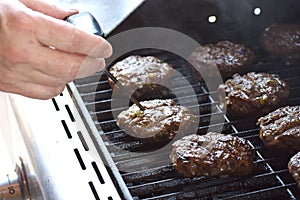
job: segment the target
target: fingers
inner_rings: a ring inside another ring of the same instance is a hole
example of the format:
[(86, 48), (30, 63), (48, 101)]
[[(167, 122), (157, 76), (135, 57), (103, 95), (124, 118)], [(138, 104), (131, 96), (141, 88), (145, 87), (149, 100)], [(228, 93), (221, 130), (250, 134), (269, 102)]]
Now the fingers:
[(32, 98), (38, 99), (45, 100), (49, 99), (58, 95), (64, 90), (65, 86), (55, 87), (50, 87), (37, 84), (28, 82), (24, 83), (18, 87), (15, 87), (9, 92), (19, 94), (27, 97)]
[(105, 65), (105, 62), (103, 58), (97, 58), (85, 56), (78, 54), (71, 54), (57, 50), (51, 49), (47, 47), (42, 46), (36, 47), (27, 50), (35, 56), (28, 56), (27, 60), (23, 62), (3, 62), (2, 65), (6, 65), (6, 67), (0, 66), (0, 73), (4, 78), (0, 83), (5, 81), (11, 83), (16, 84), (14, 81), (30, 82), (45, 86), (56, 87), (67, 84), (67, 83), (72, 81), (76, 78), (82, 78), (94, 74), (94, 73), (104, 69)]
[(105, 67), (105, 60), (102, 58), (91, 58), (87, 57), (80, 66), (80, 67), (77, 73), (76, 78), (83, 78), (91, 75), (99, 71), (102, 71)]
[(112, 53), (112, 48), (110, 44), (104, 39), (99, 36), (96, 36), (90, 33), (80, 30), (72, 25), (64, 21), (55, 19), (50, 17), (54, 17), (59, 19), (63, 19), (68, 16), (79, 12), (76, 10), (65, 10), (54, 5), (55, 4), (50, 4), (43, 0), (21, 0), (22, 3), (33, 10), (44, 14), (46, 15), (37, 15), (38, 18), (37, 23), (36, 35), (39, 41), (44, 45), (48, 46), (52, 46), (58, 49), (69, 52), (82, 54), (91, 56), (96, 57), (101, 57), (108, 58)]
[(91, 34), (84, 31), (67, 22), (48, 17), (43, 15), (39, 17), (39, 19), (37, 22), (36, 37), (40, 43), (46, 46), (52, 46), (60, 50), (72, 53), (76, 53), (86, 55), (93, 57), (97, 57), (106, 58), (112, 55), (112, 48), (110, 44), (104, 39), (102, 37)]
[(71, 15), (78, 13), (78, 10), (74, 9), (65, 9), (55, 6), (57, 5), (47, 3), (46, 1), (42, 0), (20, 0), (24, 5), (33, 10), (36, 11), (40, 12), (46, 15), (54, 17), (59, 19), (63, 19)]
[(96, 58), (82, 55), (78, 54), (72, 54), (68, 53), (55, 49), (49, 49), (51, 48), (41, 46), (34, 50), (33, 50), (36, 55), (36, 57), (29, 61), (34, 67), (35, 65), (35, 70), (39, 71), (45, 74), (63, 79), (67, 82), (73, 81), (76, 78), (80, 78), (94, 74), (96, 72), (103, 70), (105, 66), (105, 62), (103, 58)]
[[(64, 74), (56, 74), (55, 72), (67, 70), (68, 72), (68, 64), (61, 63), (61, 66), (48, 66), (49, 72), (42, 65), (37, 72), (37, 70), (28, 69), (26, 66), (18, 66), (17, 71), (12, 72), (8, 70), (0, 70), (0, 74), (6, 78), (0, 81), (0, 91), (10, 92), (18, 94), (32, 98), (41, 99), (48, 99), (53, 97), (61, 93), (67, 83), (74, 80), (75, 76), (68, 75)], [(77, 67), (79, 72), (77, 74), (77, 78), (84, 77), (90, 75), (103, 68), (105, 65), (104, 59), (94, 59), (84, 59), (83, 64)], [(54, 65), (56, 63), (50, 63)], [(95, 64), (95, 62), (100, 64)], [(45, 69), (46, 71), (42, 70)]]
[[(45, 57), (41, 55), (47, 54), (53, 62), (51, 62), (45, 65), (44, 59), (37, 59), (29, 64), (19, 64), (16, 67), (12, 66), (7, 68), (0, 68), (0, 74), (5, 78), (0, 80), (0, 90), (3, 91), (20, 94), (28, 97), (40, 99), (48, 99), (60, 93), (68, 82), (73, 81), (75, 77), (79, 78), (90, 75), (104, 68), (105, 67), (105, 63), (104, 59), (94, 58), (89, 57), (85, 58), (81, 54), (76, 57), (72, 55), (43, 47), (45, 50), (38, 49), (41, 54), (37, 57)], [(60, 59), (51, 59), (51, 57), (55, 57)], [(63, 54), (59, 56), (58, 54)]]
[(48, 99), (52, 97), (56, 96), (62, 92), (65, 87), (65, 84), (61, 85), (53, 86), (42, 85), (34, 82), (28, 81), (28, 77), (24, 77), (24, 75), (16, 72), (12, 73), (5, 71), (4, 71), (0, 69), (1, 73), (5, 77), (10, 79), (4, 79), (0, 80), (0, 90), (6, 92), (14, 93), (18, 94), (32, 98), (41, 99)]
[(26, 66), (19, 66), (18, 71), (14, 72), (14, 79), (15, 81), (18, 76), (18, 81), (25, 82), (31, 82), (40, 85), (50, 87), (58, 87), (66, 85), (66, 84), (72, 80), (68, 79), (67, 79), (56, 76), (52, 76), (41, 71), (35, 70), (31, 70)]

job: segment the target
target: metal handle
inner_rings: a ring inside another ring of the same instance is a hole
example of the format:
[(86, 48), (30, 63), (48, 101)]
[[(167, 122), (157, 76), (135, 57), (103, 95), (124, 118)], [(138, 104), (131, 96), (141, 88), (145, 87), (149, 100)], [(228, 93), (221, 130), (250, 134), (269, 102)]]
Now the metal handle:
[(64, 20), (74, 25), (80, 29), (90, 33), (104, 37), (104, 33), (101, 28), (99, 24), (95, 18), (92, 14), (86, 11), (85, 12), (81, 12), (77, 14), (71, 15)]

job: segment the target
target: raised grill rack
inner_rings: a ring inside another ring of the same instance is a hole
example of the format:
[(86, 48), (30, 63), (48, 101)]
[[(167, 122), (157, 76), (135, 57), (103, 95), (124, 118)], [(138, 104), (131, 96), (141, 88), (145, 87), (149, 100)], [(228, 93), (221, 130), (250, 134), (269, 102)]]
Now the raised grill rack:
[[(113, 176), (118, 177), (121, 175), (125, 185), (121, 185), (120, 188), (126, 187), (129, 191), (132, 199), (281, 199), (300, 199), (300, 193), (293, 178), (289, 173), (287, 169), (288, 156), (276, 154), (271, 152), (265, 148), (258, 135), (258, 127), (255, 125), (256, 119), (250, 117), (248, 118), (232, 120), (228, 119), (225, 114), (218, 106), (218, 101), (216, 97), (216, 91), (212, 91), (208, 92), (204, 84), (197, 82), (190, 73), (190, 67), (187, 62), (167, 52), (145, 50), (134, 53), (141, 55), (153, 55), (173, 65), (175, 69), (186, 77), (192, 85), (195, 91), (198, 101), (200, 110), (198, 134), (206, 134), (209, 127), (222, 128), (223, 133), (230, 134), (247, 139), (253, 150), (254, 154), (255, 168), (250, 176), (236, 178), (232, 177), (221, 178), (217, 177), (207, 178), (203, 177), (191, 178), (185, 178), (176, 173), (168, 159), (170, 154), (169, 149), (162, 151), (151, 151), (148, 145), (143, 142), (129, 136), (118, 128), (115, 120), (112, 115), (111, 102), (117, 100), (111, 98), (111, 89), (105, 75), (100, 74), (84, 79), (76, 80), (75, 84), (104, 142), (98, 145), (105, 145), (110, 155), (103, 156), (110, 156), (118, 168), (118, 172), (112, 172)], [(246, 67), (242, 73), (253, 71), (274, 73), (278, 74), (290, 84), (290, 96), (287, 105), (300, 105), (300, 84), (299, 80), (300, 74), (299, 66), (291, 65), (287, 65), (280, 61), (267, 58), (257, 65)], [(215, 115), (224, 121), (224, 124), (214, 123), (209, 124), (211, 115)], [(175, 84), (178, 84), (178, 89), (184, 89), (180, 84), (180, 79), (175, 79)], [(192, 104), (188, 106), (191, 109), (198, 105)], [(125, 109), (121, 107), (116, 109), (120, 112)], [(151, 152), (144, 153), (147, 150)]]

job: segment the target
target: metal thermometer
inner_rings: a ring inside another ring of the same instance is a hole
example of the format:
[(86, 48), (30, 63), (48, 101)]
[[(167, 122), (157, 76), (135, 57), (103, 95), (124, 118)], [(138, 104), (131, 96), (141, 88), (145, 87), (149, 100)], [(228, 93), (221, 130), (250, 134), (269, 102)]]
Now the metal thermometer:
[[(85, 12), (81, 12), (77, 14), (67, 17), (65, 20), (70, 23), (74, 25), (80, 29), (90, 33), (104, 37), (104, 33), (101, 28), (99, 24), (95, 18), (92, 14), (86, 11)], [(118, 80), (105, 68), (104, 71), (109, 78), (117, 85), (124, 95), (125, 95), (135, 104), (142, 110), (146, 110), (145, 109), (139, 102), (134, 95), (129, 93), (126, 88), (124, 88)]]

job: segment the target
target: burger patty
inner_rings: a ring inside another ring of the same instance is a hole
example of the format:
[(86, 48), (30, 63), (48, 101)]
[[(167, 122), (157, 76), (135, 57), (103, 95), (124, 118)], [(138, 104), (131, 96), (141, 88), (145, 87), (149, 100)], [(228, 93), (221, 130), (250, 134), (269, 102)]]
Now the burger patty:
[(260, 138), (264, 143), (267, 147), (283, 150), (283, 152), (287, 152), (294, 153), (300, 150), (300, 106), (287, 106), (278, 109), (270, 113), (263, 117), (259, 118), (257, 124), (260, 128)]
[[(173, 69), (170, 64), (163, 62), (156, 57), (150, 56), (143, 57), (136, 55), (130, 56), (121, 61), (118, 62), (110, 68), (111, 74), (129, 91), (134, 91), (134, 95), (138, 98), (147, 97), (146, 99), (161, 98), (168, 93), (168, 89), (162, 86), (173, 76)], [(109, 83), (113, 89), (115, 87), (115, 83), (109, 79)]]
[(157, 100), (152, 100), (139, 102), (145, 107), (145, 111), (141, 111), (136, 105), (133, 105), (126, 110), (122, 112), (118, 115), (117, 121), (117, 125), (122, 129), (128, 134), (135, 137), (152, 142), (162, 142), (170, 140), (174, 138), (178, 133), (185, 134), (189, 134), (194, 133), (198, 126), (196, 123), (196, 116), (191, 113), (189, 109), (182, 106), (176, 105), (174, 101), (169, 99), (165, 100)]
[(174, 169), (185, 177), (208, 176), (226, 175), (241, 176), (250, 174), (254, 167), (253, 160), (252, 151), (246, 140), (229, 135), (225, 135), (213, 132), (210, 132), (205, 135), (200, 136), (195, 134), (183, 137), (183, 138), (175, 142), (172, 146), (173, 148), (170, 156)]
[(289, 62), (293, 62), (300, 61), (300, 25), (292, 24), (273, 24), (273, 25), (267, 28), (266, 28), (261, 37), (261, 41), (263, 45), (267, 52), (276, 57), (278, 57)]
[(288, 164), (288, 168), (290, 173), (293, 177), (297, 183), (298, 185), (299, 190), (300, 188), (300, 152), (299, 152), (293, 156), (290, 160)]
[(256, 116), (260, 116), (269, 112), (277, 108), (281, 105), (286, 102), (289, 94), (289, 87), (287, 83), (281, 79), (278, 75), (272, 74), (252, 72), (242, 76), (238, 74), (233, 75), (233, 78), (226, 81), (225, 84), (221, 84), (217, 90), (221, 93), (225, 93), (225, 99), (220, 95), (221, 108), (226, 109), (229, 116), (249, 116), (251, 115)]
[(252, 51), (241, 44), (236, 44), (229, 41), (222, 41), (215, 44), (209, 44), (202, 46), (204, 47), (199, 47), (193, 52), (189, 58), (189, 60), (194, 66), (192, 69), (197, 73), (197, 68), (202, 68), (201, 71), (206, 72), (200, 76), (195, 77), (201, 82), (203, 81), (203, 76), (210, 78), (216, 77), (215, 70), (212, 70), (215, 64), (223, 79), (226, 79), (230, 77), (235, 73), (236, 73), (244, 66), (250, 63), (254, 60), (254, 55)]

